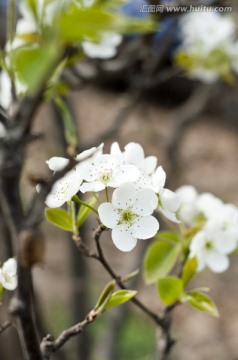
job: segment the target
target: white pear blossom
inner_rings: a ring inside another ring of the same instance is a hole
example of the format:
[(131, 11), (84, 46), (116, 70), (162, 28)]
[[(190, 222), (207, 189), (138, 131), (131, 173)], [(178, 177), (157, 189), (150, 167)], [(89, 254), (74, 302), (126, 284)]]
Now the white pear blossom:
[(13, 258), (11, 258), (4, 262), (2, 268), (0, 268), (0, 283), (5, 289), (10, 290), (15, 290), (17, 286), (18, 281), (17, 280), (17, 264), (15, 259)]
[(229, 265), (229, 261), (228, 254), (232, 252), (237, 246), (237, 240), (233, 236), (229, 236), (219, 229), (219, 223), (212, 221), (206, 224), (203, 229), (196, 234), (193, 238), (190, 245), (190, 257), (196, 257), (198, 262), (198, 266), (197, 271), (203, 270), (206, 266), (214, 272), (222, 272), (228, 269)]
[(90, 41), (83, 41), (82, 44), (83, 49), (86, 55), (90, 58), (109, 59), (115, 56), (117, 52), (117, 48), (119, 44), (120, 44), (122, 40), (122, 36), (120, 34), (113, 32), (108, 32), (103, 32), (100, 39), (99, 43), (94, 43)]
[(120, 250), (126, 252), (131, 251), (136, 245), (138, 239), (147, 239), (153, 237), (157, 232), (159, 228), (159, 224), (156, 218), (151, 215), (156, 208), (158, 200), (156, 195), (151, 189), (137, 189), (132, 183), (125, 183), (113, 192), (111, 203), (107, 202), (100, 205), (98, 209), (100, 219), (103, 224), (112, 230), (112, 239), (116, 247)]
[[(224, 15), (217, 12), (210, 12), (192, 12), (183, 16), (180, 21), (181, 33), (180, 31), (181, 41), (181, 45), (175, 53), (175, 59), (187, 70), (190, 77), (193, 78), (198, 79), (206, 83), (213, 83), (220, 77), (228, 76), (233, 71), (237, 72), (238, 48), (236, 34), (236, 24), (234, 18), (229, 14)], [(178, 55), (182, 53), (182, 57)]]
[(150, 189), (157, 193), (159, 197), (159, 211), (167, 218), (172, 221), (177, 223), (180, 222), (177, 218), (175, 213), (178, 209), (180, 204), (180, 200), (178, 196), (173, 192), (165, 188), (164, 187), (166, 179), (166, 174), (162, 166), (156, 168), (157, 162), (157, 156), (151, 156), (145, 157), (144, 150), (142, 146), (137, 143), (131, 142), (125, 146), (125, 151), (122, 153), (118, 144), (119, 143), (113, 143), (111, 147), (111, 154), (116, 155), (120, 162), (127, 164), (131, 164), (135, 165), (139, 169), (140, 175), (136, 181), (134, 181), (134, 185), (139, 189)]
[(131, 182), (136, 181), (139, 175), (139, 171), (137, 167), (133, 165), (125, 165), (120, 163), (117, 158), (111, 155), (107, 154), (103, 154), (92, 161), (85, 164), (80, 170), (84, 180), (86, 180), (79, 189), (83, 192), (92, 191), (97, 192), (102, 190), (107, 187), (111, 187), (115, 188), (118, 187), (125, 182)]

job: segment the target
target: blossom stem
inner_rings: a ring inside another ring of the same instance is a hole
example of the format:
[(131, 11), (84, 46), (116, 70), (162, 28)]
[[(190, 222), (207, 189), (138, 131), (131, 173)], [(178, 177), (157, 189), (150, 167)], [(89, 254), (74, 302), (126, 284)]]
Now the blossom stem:
[(85, 202), (82, 200), (76, 195), (74, 195), (71, 199), (72, 201), (81, 205), (83, 205), (87, 207), (97, 214), (98, 216), (98, 211), (93, 207), (86, 202)]
[(73, 226), (73, 233), (76, 237), (78, 235), (78, 231), (76, 221), (76, 212), (75, 203), (74, 201), (70, 201), (68, 204), (70, 212), (72, 218)]
[(105, 187), (106, 201), (109, 202), (108, 188), (109, 187)]
[(98, 204), (101, 204), (101, 200), (100, 202), (98, 195), (94, 192), (92, 193)]

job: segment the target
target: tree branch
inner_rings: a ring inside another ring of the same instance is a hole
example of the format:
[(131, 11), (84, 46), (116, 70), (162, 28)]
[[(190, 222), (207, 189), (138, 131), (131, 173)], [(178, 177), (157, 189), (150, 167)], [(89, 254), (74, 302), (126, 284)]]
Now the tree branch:
[(62, 347), (69, 339), (79, 334), (91, 323), (96, 320), (97, 316), (97, 314), (94, 309), (89, 312), (89, 313), (83, 321), (78, 323), (75, 325), (65, 330), (58, 336), (56, 340), (54, 340), (52, 336), (48, 335), (44, 338), (43, 339), (41, 343), (41, 351), (43, 358), (43, 360), (49, 360), (52, 354)]

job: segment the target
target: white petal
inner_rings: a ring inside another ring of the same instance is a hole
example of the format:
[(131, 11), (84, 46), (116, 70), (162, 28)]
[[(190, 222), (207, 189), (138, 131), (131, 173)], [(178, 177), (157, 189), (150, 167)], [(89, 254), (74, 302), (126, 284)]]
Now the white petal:
[(157, 157), (153, 156), (148, 156), (150, 157), (145, 158), (143, 164), (143, 169), (146, 173), (147, 174), (152, 174), (155, 170), (157, 163)]
[(17, 263), (15, 259), (13, 258), (8, 259), (6, 262), (5, 261), (2, 267), (2, 272), (8, 274), (10, 276), (16, 275), (17, 271)]
[(78, 161), (82, 161), (89, 158), (89, 157), (102, 154), (102, 150), (104, 145), (104, 143), (101, 144), (97, 147), (93, 147), (82, 152), (76, 156), (76, 160)]
[(190, 250), (192, 254), (192, 255), (196, 255), (199, 252), (205, 247), (206, 241), (206, 236), (204, 232), (203, 231), (199, 231), (193, 238), (190, 245)]
[(112, 179), (108, 184), (108, 186), (113, 187), (118, 187), (122, 184), (128, 182), (132, 182), (136, 181), (139, 177), (140, 173), (138, 168), (136, 166), (132, 165), (122, 165), (114, 175), (112, 178)]
[(175, 213), (171, 211), (162, 209), (163, 208), (159, 208), (159, 210), (163, 215), (166, 218), (171, 221), (175, 223), (181, 223), (180, 219), (179, 221)]
[(46, 162), (50, 169), (50, 170), (55, 171), (60, 171), (62, 170), (68, 165), (69, 161), (68, 159), (61, 157), (53, 157), (46, 161)]
[(224, 254), (228, 254), (235, 250), (237, 247), (237, 239), (234, 237), (230, 237), (225, 235), (227, 234), (222, 235), (218, 236), (214, 242), (214, 247), (219, 253)]
[(15, 289), (17, 286), (17, 264), (15, 259), (14, 258), (10, 258), (12, 259), (9, 259), (4, 263), (2, 268), (0, 272), (0, 281), (3, 287), (8, 290), (15, 290)]
[(113, 156), (117, 157), (121, 155), (122, 153), (120, 148), (118, 142), (113, 142), (110, 149), (110, 154)]
[(162, 166), (159, 166), (156, 170), (152, 177), (152, 179), (155, 189), (156, 192), (160, 193), (160, 192), (164, 186), (165, 185), (166, 175), (165, 171), (163, 170)]
[(128, 227), (124, 224), (120, 224), (122, 225), (117, 225), (112, 231), (112, 238), (113, 242), (118, 249), (125, 252), (131, 251), (136, 245), (137, 243), (137, 239), (134, 237), (132, 235), (129, 227)]
[(102, 223), (107, 227), (112, 229), (118, 224), (120, 217), (119, 211), (116, 209), (114, 207), (111, 203), (102, 203), (98, 208), (99, 217)]
[(190, 202), (191, 202), (195, 201), (198, 195), (196, 190), (193, 186), (187, 185), (186, 185), (179, 187), (176, 191), (177, 194), (180, 198), (182, 203), (185, 202), (185, 203)]
[(130, 183), (126, 183), (122, 185), (113, 192), (112, 199), (112, 203), (115, 208), (123, 209), (127, 209), (130, 206), (135, 202), (136, 196), (137, 193), (134, 185)]
[(140, 144), (131, 142), (125, 146), (125, 161), (131, 164), (133, 164), (138, 166), (142, 165), (141, 164), (144, 160), (144, 151), (141, 145)]
[(156, 234), (159, 229), (159, 223), (155, 217), (151, 216), (145, 216), (147, 217), (142, 217), (136, 220), (134, 224), (131, 226), (132, 234), (135, 238), (142, 239), (147, 239), (152, 237), (156, 235)]
[(156, 208), (158, 204), (158, 199), (156, 195), (152, 190), (148, 189), (140, 189), (142, 190), (137, 190), (136, 195), (136, 199), (131, 208), (134, 213), (139, 215), (146, 216), (151, 215)]
[(207, 256), (206, 261), (207, 266), (214, 272), (218, 273), (223, 272), (228, 269), (229, 265), (229, 260), (227, 256), (214, 251), (211, 251), (209, 255)]
[(76, 194), (79, 191), (82, 180), (77, 171), (73, 170), (67, 173), (64, 177), (56, 181), (53, 186), (45, 201), (48, 206), (54, 208), (59, 207), (65, 203), (65, 202), (70, 200), (72, 196)]
[(160, 193), (160, 197), (163, 209), (175, 212), (179, 209), (180, 204), (180, 200), (179, 196), (175, 193), (168, 189), (162, 189), (162, 191)]
[(102, 182), (98, 181), (94, 181), (92, 182), (84, 182), (80, 187), (80, 191), (83, 193), (90, 191), (93, 192), (98, 192), (104, 189), (105, 189), (105, 185)]

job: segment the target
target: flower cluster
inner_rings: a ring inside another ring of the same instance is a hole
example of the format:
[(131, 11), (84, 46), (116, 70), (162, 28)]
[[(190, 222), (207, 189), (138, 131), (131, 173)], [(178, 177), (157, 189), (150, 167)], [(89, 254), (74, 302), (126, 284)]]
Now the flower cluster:
[(0, 285), (2, 285), (2, 287), (8, 290), (15, 290), (17, 286), (17, 264), (15, 259), (13, 258), (11, 258), (4, 262), (1, 268), (0, 269)]
[(234, 205), (228, 204), (224, 204), (220, 199), (209, 193), (198, 194), (195, 188), (191, 186), (183, 186), (176, 191), (181, 200), (181, 204), (177, 214), (179, 218), (191, 232), (192, 236), (190, 247), (190, 257), (196, 257), (198, 262), (198, 271), (203, 270), (206, 266), (215, 272), (224, 272), (229, 266), (228, 254), (232, 253), (237, 248), (238, 242), (238, 210)]
[(198, 79), (206, 83), (212, 83), (221, 77), (225, 79), (230, 79), (233, 73), (238, 73), (238, 42), (236, 36), (236, 26), (235, 19), (230, 15), (225, 15), (215, 12), (195, 12), (184, 15), (181, 19), (181, 45), (175, 53), (175, 61), (180, 65), (187, 70), (191, 78)]
[[(167, 218), (177, 223), (180, 221), (175, 216), (180, 204), (179, 196), (170, 190), (165, 188), (166, 175), (162, 167), (157, 165), (157, 158), (154, 156), (145, 157), (144, 151), (141, 145), (133, 142), (126, 145), (124, 150), (122, 151), (116, 142), (112, 144), (109, 154), (103, 154), (103, 143), (99, 147), (87, 150), (76, 156), (77, 165), (59, 180), (56, 181), (51, 191), (46, 199), (46, 204), (50, 207), (58, 207), (71, 200), (73, 195), (88, 192), (97, 193), (105, 190), (106, 202), (100, 204), (98, 208), (99, 217), (103, 225), (112, 229), (112, 239), (117, 248), (123, 251), (129, 251), (135, 247), (138, 239), (147, 239), (153, 237), (157, 232), (159, 228), (158, 220), (152, 215), (155, 210), (159, 211)], [(53, 157), (47, 161), (49, 168), (55, 172), (61, 170), (67, 165), (69, 160), (61, 157)], [(113, 193), (111, 202), (109, 201), (108, 188), (115, 189)]]

